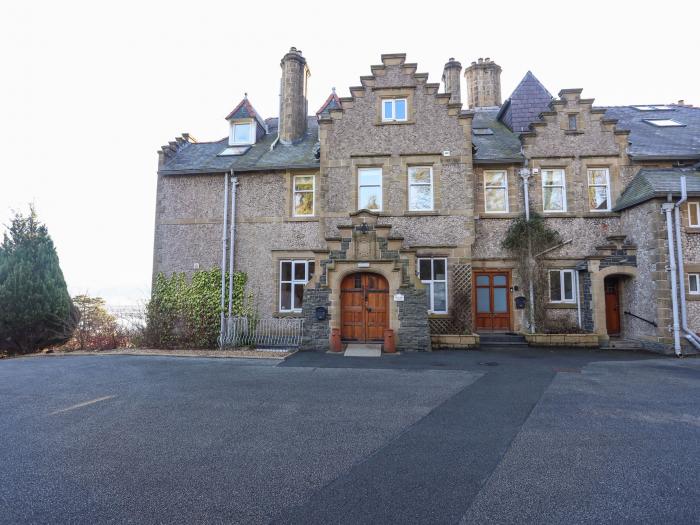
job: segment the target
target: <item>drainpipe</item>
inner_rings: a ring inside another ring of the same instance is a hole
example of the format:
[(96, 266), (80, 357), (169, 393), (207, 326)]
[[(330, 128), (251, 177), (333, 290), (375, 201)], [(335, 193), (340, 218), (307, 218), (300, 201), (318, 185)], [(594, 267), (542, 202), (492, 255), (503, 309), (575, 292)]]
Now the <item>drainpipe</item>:
[(576, 295), (577, 313), (578, 327), (582, 329), (582, 317), (580, 297), (580, 292), (579, 275), (580, 273), (577, 269), (574, 273), (575, 279)]
[(220, 317), (220, 346), (223, 347), (224, 340), (225, 316), (224, 312), (225, 304), (225, 274), (226, 258), (227, 236), (227, 223), (229, 177), (229, 173), (224, 173), (224, 198), (223, 221), (222, 243), (221, 282)]
[[(530, 333), (535, 333), (536, 329), (535, 325), (534, 310), (534, 287), (532, 271), (533, 258), (532, 256), (531, 239), (528, 233), (528, 247), (529, 291), (529, 300), (530, 310), (529, 314), (530, 329)], [(530, 221), (529, 200), (529, 191), (528, 182), (531, 175), (531, 170), (525, 167), (519, 173), (523, 181), (525, 208), (525, 213), (526, 221)]]
[(236, 217), (236, 199), (238, 182), (238, 178), (234, 176), (234, 171), (231, 169), (231, 210), (230, 233), (229, 269), (228, 311), (229, 320), (232, 315), (233, 296), (234, 274), (235, 233)]
[(681, 353), (680, 340), (680, 330), (677, 299), (676, 271), (677, 273), (673, 234), (672, 213), (675, 206), (673, 202), (667, 202), (662, 205), (662, 209), (666, 217), (666, 221), (668, 241), (669, 261), (669, 267), (671, 282), (671, 286), (674, 342), (674, 349), (676, 356), (680, 357)]
[(678, 262), (678, 266), (677, 270), (678, 274), (680, 302), (681, 322), (681, 326), (685, 337), (696, 349), (700, 350), (700, 338), (688, 327), (687, 316), (687, 309), (685, 291), (685, 273), (683, 255), (681, 228), (681, 214), (680, 207), (687, 199), (686, 176), (680, 178), (681, 186), (681, 199), (675, 203), (674, 211), (676, 243)]
[(279, 105), (278, 128), (277, 135), (273, 142), (272, 142), (268, 151), (272, 151), (280, 140), (280, 135), (282, 119), (282, 100), (283, 92), (282, 94), (283, 86), (283, 82), (281, 78), (280, 83)]

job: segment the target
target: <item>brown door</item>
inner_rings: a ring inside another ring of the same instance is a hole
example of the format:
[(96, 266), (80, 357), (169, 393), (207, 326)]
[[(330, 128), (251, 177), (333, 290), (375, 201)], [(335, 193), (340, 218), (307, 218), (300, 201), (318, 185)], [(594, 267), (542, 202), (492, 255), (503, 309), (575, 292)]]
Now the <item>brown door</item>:
[(380, 275), (368, 273), (355, 273), (344, 277), (341, 286), (341, 335), (344, 340), (359, 341), (382, 341), (384, 337), (384, 331), (388, 326), (388, 305), (389, 289), (387, 280)]
[(511, 329), (510, 314), (510, 272), (498, 271), (474, 271), (474, 295), (473, 300), (475, 315), (475, 325), (477, 331), (506, 331)]
[(617, 278), (607, 277), (604, 282), (605, 292), (606, 320), (607, 330), (608, 335), (619, 335), (621, 330), (620, 329), (619, 294), (619, 282)]

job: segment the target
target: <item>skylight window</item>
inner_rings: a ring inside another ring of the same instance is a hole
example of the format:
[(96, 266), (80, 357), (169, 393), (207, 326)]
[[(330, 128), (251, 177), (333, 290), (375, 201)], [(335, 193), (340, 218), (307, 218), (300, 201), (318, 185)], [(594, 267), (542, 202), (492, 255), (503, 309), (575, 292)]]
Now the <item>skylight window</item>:
[(632, 106), (639, 111), (669, 111), (674, 110), (674, 108), (670, 106), (664, 105), (647, 105), (643, 106)]
[(493, 131), (489, 128), (473, 128), (473, 134), (479, 136), (494, 135)]
[(221, 151), (217, 156), (237, 156), (245, 154), (251, 146), (235, 146), (233, 147), (228, 147)]
[(684, 124), (672, 119), (645, 119), (644, 121), (652, 125), (659, 127), (682, 127), (686, 125)]

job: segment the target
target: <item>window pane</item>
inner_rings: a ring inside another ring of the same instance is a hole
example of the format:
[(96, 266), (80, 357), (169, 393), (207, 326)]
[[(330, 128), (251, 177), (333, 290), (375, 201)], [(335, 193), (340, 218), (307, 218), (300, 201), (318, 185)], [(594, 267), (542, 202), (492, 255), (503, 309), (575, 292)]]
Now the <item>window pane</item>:
[(477, 288), (477, 312), (482, 313), (490, 313), (490, 292), (489, 288)]
[(432, 210), (433, 209), (431, 185), (419, 185), (417, 186), (411, 186), (409, 193), (409, 210), (414, 211)]
[(374, 168), (370, 169), (362, 169), (358, 171), (359, 186), (380, 186), (382, 182), (382, 170), (379, 168)]
[(489, 286), (489, 276), (485, 275), (480, 275), (478, 276), (477, 277), (477, 285), (480, 286)]
[(563, 272), (564, 284), (564, 290), (563, 299), (566, 300), (570, 300), (570, 301), (574, 300), (573, 281), (573, 272)]
[(294, 178), (295, 182), (295, 190), (299, 191), (302, 190), (313, 190), (313, 176), (298, 176)]
[(485, 179), (485, 183), (487, 187), (504, 187), (506, 180), (506, 176), (505, 172), (493, 172), (489, 173), (484, 174)]
[(700, 204), (696, 203), (690, 203), (688, 208), (689, 212), (689, 224), (692, 226), (700, 226)]
[(294, 211), (295, 215), (299, 216), (308, 215), (313, 215), (313, 192), (304, 192), (302, 193), (295, 193), (294, 198)]
[(446, 283), (442, 282), (434, 282), (432, 286), (433, 292), (433, 312), (445, 312), (447, 308), (446, 287)]
[(493, 313), (503, 313), (508, 311), (507, 301), (506, 297), (507, 293), (505, 288), (493, 288), (494, 300), (494, 306)]
[(394, 101), (395, 111), (395, 116), (396, 120), (406, 120), (406, 99), (398, 99)]
[(281, 265), (281, 280), (284, 281), (291, 281), (292, 277), (292, 263), (290, 262), (282, 262)]
[(557, 186), (563, 185), (563, 172), (559, 170), (546, 170), (542, 172), (543, 182), (544, 186), (553, 185), (559, 185)]
[(689, 277), (689, 291), (692, 293), (696, 293), (700, 292), (700, 276), (697, 274), (690, 274)]
[(561, 187), (543, 187), (543, 204), (544, 210), (549, 211), (563, 211), (563, 191)]
[(572, 130), (576, 130), (577, 128), (577, 116), (575, 115), (569, 115), (568, 119), (569, 123), (569, 129)]
[(607, 170), (595, 169), (597, 170), (589, 170), (588, 174), (589, 180), (589, 185), (607, 185)]
[(383, 102), (384, 112), (384, 117), (382, 117), (386, 120), (394, 118), (393, 117), (392, 111), (393, 101), (389, 100)]
[(280, 291), (280, 306), (282, 310), (292, 310), (291, 299), (291, 283), (282, 283)]
[(360, 187), (359, 206), (360, 209), (375, 210), (381, 209), (381, 192), (380, 188), (376, 187)]
[(297, 280), (306, 281), (306, 262), (294, 262), (294, 279)]
[(308, 263), (308, 275), (309, 281), (314, 274), (315, 270), (315, 262), (312, 261)]
[(551, 271), (549, 275), (550, 275), (550, 301), (561, 301), (561, 290), (560, 271)]
[(589, 204), (591, 210), (607, 210), (608, 206), (607, 201), (607, 187), (591, 186), (589, 189)]
[(251, 124), (234, 124), (234, 142), (250, 142), (250, 132)]
[(506, 189), (495, 189), (491, 188), (486, 190), (485, 195), (485, 207), (486, 211), (495, 212), (506, 212)]
[(299, 310), (302, 306), (303, 295), (304, 285), (302, 284), (294, 284), (294, 308)]
[(431, 180), (430, 171), (432, 170), (428, 167), (412, 167), (408, 169), (409, 181), (412, 184), (430, 184)]
[(506, 276), (500, 275), (497, 275), (493, 276), (493, 282), (494, 286), (505, 286), (507, 282)]
[(431, 259), (419, 259), (419, 277), (421, 281), (428, 281), (432, 279), (431, 263)]
[(445, 259), (433, 259), (433, 280), (446, 280), (446, 276)]

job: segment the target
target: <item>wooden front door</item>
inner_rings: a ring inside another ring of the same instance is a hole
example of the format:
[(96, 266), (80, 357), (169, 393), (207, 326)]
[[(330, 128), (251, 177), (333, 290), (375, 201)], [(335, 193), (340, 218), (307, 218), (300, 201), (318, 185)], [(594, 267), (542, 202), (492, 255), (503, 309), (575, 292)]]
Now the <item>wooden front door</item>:
[(507, 331), (511, 329), (510, 273), (509, 271), (475, 271), (473, 276), (474, 280), (474, 295), (473, 300), (475, 315), (475, 326), (477, 331)]
[(389, 311), (388, 305), (389, 293), (389, 288), (387, 280), (378, 274), (366, 273), (355, 273), (344, 277), (341, 286), (341, 336), (343, 340), (364, 342), (373, 341), (382, 341), (384, 337), (384, 330), (389, 327), (388, 321)]
[(606, 320), (607, 331), (608, 335), (619, 335), (621, 331), (620, 315), (619, 308), (620, 304), (619, 297), (619, 280), (615, 277), (609, 277), (604, 280), (605, 294)]

